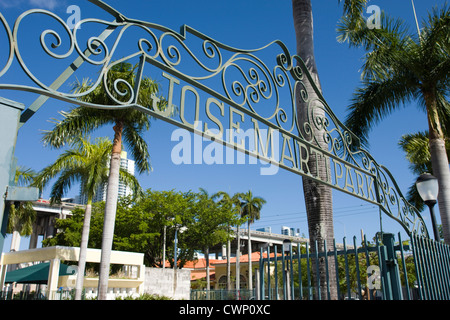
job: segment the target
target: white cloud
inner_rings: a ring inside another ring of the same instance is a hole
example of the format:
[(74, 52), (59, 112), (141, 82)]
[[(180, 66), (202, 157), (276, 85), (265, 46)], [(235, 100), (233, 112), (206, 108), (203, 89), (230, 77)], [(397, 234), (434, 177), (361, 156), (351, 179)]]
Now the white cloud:
[(56, 8), (58, 4), (58, 1), (56, 0), (29, 0), (30, 5), (40, 7), (38, 8), (42, 8), (52, 10)]
[(0, 7), (7, 8), (16, 7), (20, 6), (23, 2), (22, 0), (0, 0)]
[[(35, 8), (41, 8), (51, 10), (55, 9), (58, 5), (58, 0), (0, 0), (0, 7), (7, 8), (19, 7), (26, 4)], [(61, 0), (60, 3), (61, 5)]]

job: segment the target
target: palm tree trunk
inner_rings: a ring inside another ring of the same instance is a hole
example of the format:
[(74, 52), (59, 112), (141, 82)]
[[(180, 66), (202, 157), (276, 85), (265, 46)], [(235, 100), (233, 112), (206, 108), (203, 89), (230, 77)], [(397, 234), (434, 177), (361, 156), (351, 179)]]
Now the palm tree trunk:
[(438, 205), (441, 219), (443, 235), (445, 243), (450, 245), (450, 179), (449, 164), (444, 139), (430, 139), (430, 149), (433, 171), (433, 175), (438, 178), (439, 189), (438, 200)]
[(446, 244), (450, 244), (450, 175), (449, 164), (445, 144), (444, 134), (442, 129), (437, 111), (436, 99), (434, 95), (424, 91), (424, 95), (427, 107), (427, 111), (429, 130), (429, 143), (433, 174), (438, 180), (439, 187), (438, 204), (441, 220), (444, 239)]
[[(332, 189), (325, 185), (310, 179), (303, 177), (303, 187), (308, 223), (309, 235), (311, 243), (311, 249), (322, 251), (325, 239), (329, 244), (333, 242), (334, 235), (333, 222), (332, 197)], [(314, 53), (313, 19), (311, 1), (309, 0), (292, 0), (294, 24), (296, 34), (297, 46), (297, 53), (304, 61), (317, 87), (321, 89)], [(296, 94), (297, 113), (300, 127), (303, 128), (304, 123), (313, 124), (316, 118), (325, 116), (324, 112), (322, 108), (314, 108), (314, 105), (309, 105), (302, 99), (302, 95), (298, 92), (301, 86), (298, 86)], [(315, 152), (309, 152), (309, 160), (308, 165), (311, 175), (319, 177), (323, 181), (328, 181), (327, 172), (330, 172), (329, 166), (330, 164), (325, 157), (320, 156)], [(310, 141), (317, 141), (320, 147), (324, 150), (328, 150), (327, 145), (323, 139), (323, 131), (311, 124), (312, 134), (302, 132), (303, 136)], [(331, 299), (337, 299), (337, 291), (334, 272), (335, 268), (333, 259), (329, 259), (330, 283)], [(319, 262), (318, 260), (320, 277), (322, 298), (326, 298), (327, 290), (325, 290), (326, 286), (325, 261), (323, 257)], [(311, 84), (306, 80), (304, 86), (308, 94), (308, 101), (312, 101), (318, 97)]]
[(104, 223), (102, 239), (102, 247), (100, 267), (98, 290), (98, 300), (106, 300), (108, 285), (110, 266), (110, 260), (112, 248), (116, 213), (118, 196), (119, 175), (120, 163), (120, 159), (122, 148), (122, 139), (123, 123), (117, 123), (114, 127), (115, 137), (114, 135), (113, 145), (110, 163), (110, 171), (108, 180), (107, 195), (105, 206)]
[(78, 264), (77, 276), (75, 290), (75, 300), (82, 300), (82, 294), (84, 281), (84, 277), (86, 265), (86, 259), (88, 244), (89, 237), (91, 216), (92, 208), (92, 196), (88, 196), (88, 200), (86, 206), (82, 232), (81, 237), (79, 257)]

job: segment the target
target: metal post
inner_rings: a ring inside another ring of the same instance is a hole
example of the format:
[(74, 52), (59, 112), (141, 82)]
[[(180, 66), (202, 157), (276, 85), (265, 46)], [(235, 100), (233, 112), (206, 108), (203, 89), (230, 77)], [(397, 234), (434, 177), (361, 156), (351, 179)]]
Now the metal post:
[(271, 294), (271, 283), (270, 278), (271, 280), (270, 263), (270, 244), (267, 244), (267, 280), (268, 278), (267, 282), (268, 298), (270, 300), (272, 299)]
[(291, 290), (290, 275), (289, 262), (290, 261), (286, 260), (286, 268), (285, 272), (286, 276), (286, 287), (285, 300), (291, 300)]
[[(256, 284), (257, 288), (256, 289), (257, 297), (256, 295), (256, 300), (264, 300), (265, 296), (264, 279), (264, 263), (263, 252), (263, 248), (260, 248), (260, 262), (259, 269), (255, 269), (255, 277), (257, 281)], [(268, 278), (270, 283), (270, 276)]]
[(385, 269), (383, 272), (383, 274), (387, 279), (391, 287), (389, 291), (391, 292), (392, 296), (388, 298), (395, 300), (402, 300), (403, 298), (400, 277), (397, 259), (395, 252), (394, 243), (394, 235), (390, 233), (383, 233), (383, 244), (386, 250), (385, 265)]
[(434, 212), (434, 207), (437, 202), (436, 200), (428, 200), (424, 202), (429, 208), (430, 213), (432, 221), (432, 225), (434, 234), (435, 240), (439, 242), (440, 240), (439, 232), (438, 230)]
[(15, 177), (12, 174), (15, 169), (13, 167), (13, 160), (19, 125), (19, 121), (22, 110), (25, 108), (23, 104), (0, 97), (0, 166), (0, 195), (4, 198), (0, 200), (0, 221), (1, 225), (0, 244), (0, 253), (3, 249), (4, 242), (6, 235), (6, 230), (8, 219), (8, 212), (6, 206), (6, 198), (8, 190), (8, 186), (11, 185), (12, 179)]
[(278, 246), (274, 245), (274, 277), (275, 295), (275, 300), (278, 300), (279, 296), (278, 287), (278, 266), (277, 251), (277, 247)]
[(163, 244), (163, 253), (162, 264), (162, 268), (165, 269), (166, 252), (166, 226), (164, 226)]
[(284, 248), (282, 248), (282, 256), (281, 254), (282, 261), (281, 270), (282, 268), (282, 273), (283, 291), (283, 300), (287, 300), (287, 281), (285, 267), (285, 255)]
[(177, 246), (178, 242), (177, 235), (178, 228), (175, 228), (175, 232), (174, 247), (174, 269), (177, 269), (177, 248), (178, 250)]
[[(260, 267), (259, 269), (255, 269), (255, 300), (262, 300), (261, 298), (262, 294), (261, 296), (260, 273), (262, 268)], [(260, 260), (260, 265), (263, 264)]]
[(235, 269), (236, 278), (235, 282), (236, 288), (236, 300), (240, 300), (240, 228), (241, 227), (237, 226), (237, 240), (236, 259), (236, 271)]

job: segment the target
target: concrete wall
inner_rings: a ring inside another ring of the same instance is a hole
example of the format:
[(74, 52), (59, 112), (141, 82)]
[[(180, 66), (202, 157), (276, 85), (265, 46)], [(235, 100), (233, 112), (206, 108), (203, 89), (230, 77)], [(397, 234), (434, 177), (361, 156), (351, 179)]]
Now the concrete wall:
[(178, 269), (176, 270), (172, 269), (150, 268), (146, 267), (145, 272), (144, 292), (169, 297), (175, 300), (179, 300), (183, 299), (190, 300), (190, 270), (182, 269)]

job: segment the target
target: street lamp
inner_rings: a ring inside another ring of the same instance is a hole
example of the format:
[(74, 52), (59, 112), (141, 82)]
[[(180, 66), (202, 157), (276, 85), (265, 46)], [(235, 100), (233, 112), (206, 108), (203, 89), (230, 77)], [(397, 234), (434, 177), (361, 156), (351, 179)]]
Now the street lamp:
[(437, 178), (427, 173), (423, 173), (425, 174), (420, 175), (416, 182), (416, 187), (418, 192), (420, 196), (424, 202), (429, 208), (432, 221), (433, 230), (436, 242), (440, 240), (439, 233), (437, 227), (434, 211), (434, 207), (437, 202), (437, 198), (439, 190), (438, 182)]
[(285, 254), (289, 254), (290, 253), (291, 245), (291, 240), (287, 239), (284, 239), (283, 242), (283, 251)]

